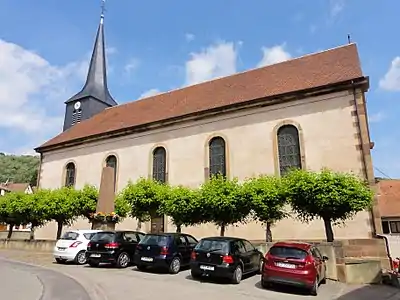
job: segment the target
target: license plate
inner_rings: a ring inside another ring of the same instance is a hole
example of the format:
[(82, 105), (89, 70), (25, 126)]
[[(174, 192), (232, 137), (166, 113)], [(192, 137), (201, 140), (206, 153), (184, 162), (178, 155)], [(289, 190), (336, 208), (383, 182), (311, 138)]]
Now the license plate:
[(284, 268), (293, 269), (295, 269), (296, 266), (294, 264), (282, 263), (276, 263), (276, 266)]
[(100, 258), (101, 256), (101, 254), (91, 254), (90, 257), (96, 258)]
[(147, 257), (141, 257), (141, 259), (142, 261), (151, 262), (153, 261), (153, 258)]
[(215, 268), (212, 266), (199, 265), (201, 266), (199, 267), (200, 269), (210, 271), (214, 271)]
[(64, 251), (68, 248), (61, 247), (58, 247), (58, 250), (60, 251)]

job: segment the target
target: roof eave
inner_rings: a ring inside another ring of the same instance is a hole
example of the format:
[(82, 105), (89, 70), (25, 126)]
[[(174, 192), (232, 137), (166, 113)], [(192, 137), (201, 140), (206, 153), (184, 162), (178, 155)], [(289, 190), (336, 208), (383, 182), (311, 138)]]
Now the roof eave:
[(271, 96), (257, 99), (252, 99), (236, 104), (229, 105), (189, 114), (139, 125), (123, 128), (116, 130), (93, 135), (75, 139), (55, 144), (47, 145), (44, 144), (34, 149), (38, 153), (42, 153), (63, 148), (75, 146), (81, 144), (109, 138), (123, 136), (140, 131), (158, 128), (161, 126), (171, 125), (179, 121), (183, 121), (196, 120), (222, 113), (224, 113), (254, 107), (261, 107), (268, 106), (282, 102), (293, 101), (322, 94), (332, 93), (332, 92), (354, 88), (361, 88), (365, 93), (369, 88), (369, 76), (362, 76), (359, 77), (340, 82), (318, 87)]

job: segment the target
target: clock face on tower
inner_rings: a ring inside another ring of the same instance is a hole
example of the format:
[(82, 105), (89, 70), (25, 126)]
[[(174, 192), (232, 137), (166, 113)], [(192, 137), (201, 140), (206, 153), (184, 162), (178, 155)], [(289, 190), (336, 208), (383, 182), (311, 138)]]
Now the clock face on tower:
[(78, 110), (81, 106), (81, 104), (78, 100), (76, 103), (75, 101), (74, 108), (76, 110)]

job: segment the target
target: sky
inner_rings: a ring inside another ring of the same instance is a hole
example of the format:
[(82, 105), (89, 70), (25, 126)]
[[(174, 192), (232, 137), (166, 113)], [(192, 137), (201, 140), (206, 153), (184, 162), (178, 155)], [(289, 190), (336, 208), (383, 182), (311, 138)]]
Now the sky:
[[(400, 145), (399, 117), (400, 113), (400, 41), (396, 19), (400, 8), (400, 0), (375, 1), (357, 0), (254, 0), (250, 1), (234, 0), (173, 1), (157, 0), (138, 1), (126, 0), (106, 0), (105, 27), (109, 88), (118, 104), (253, 68), (283, 61), (295, 57), (336, 47), (347, 43), (347, 34), (351, 34), (351, 40), (357, 43), (364, 74), (370, 77), (370, 89), (367, 96), (371, 138), (375, 145), (372, 151), (376, 177), (400, 178), (400, 159), (391, 158), (392, 151)], [(67, 1), (43, 0), (0, 0), (0, 138), (0, 152), (19, 154), (32, 154), (34, 148), (62, 131), (65, 101), (82, 88), (99, 21), (101, 0), (71, 0)]]

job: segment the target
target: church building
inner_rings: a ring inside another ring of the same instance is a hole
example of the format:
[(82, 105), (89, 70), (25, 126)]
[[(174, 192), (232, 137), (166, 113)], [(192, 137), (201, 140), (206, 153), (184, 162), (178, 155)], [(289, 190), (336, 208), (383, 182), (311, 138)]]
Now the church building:
[[(352, 172), (365, 178), (371, 185), (375, 184), (370, 150), (373, 144), (370, 140), (366, 107), (366, 93), (369, 87), (369, 78), (363, 74), (356, 44), (350, 44), (293, 59), (280, 63), (243, 72), (127, 103), (118, 105), (108, 90), (104, 33), (104, 16), (99, 25), (86, 81), (82, 90), (65, 102), (66, 107), (63, 132), (35, 149), (40, 155), (41, 160), (38, 187), (54, 189), (63, 186), (73, 186), (79, 190), (86, 184), (100, 185), (104, 165), (114, 168), (115, 192), (121, 191), (130, 180), (135, 181), (141, 177), (147, 177), (171, 184), (197, 187), (214, 174), (221, 172), (229, 178), (236, 177), (241, 180), (262, 174), (273, 174), (279, 177), (287, 168), (294, 167), (317, 171), (324, 167), (337, 171)], [(333, 228), (336, 239), (369, 238), (381, 231), (381, 223), (378, 209), (376, 204), (371, 211), (360, 212), (344, 226)], [(304, 225), (291, 217), (276, 223), (272, 229), (274, 239), (326, 239), (322, 219)], [(127, 219), (116, 226), (121, 229), (136, 229), (140, 227), (142, 231), (176, 231), (169, 219), (165, 217), (145, 224), (138, 224), (137, 220)], [(229, 226), (225, 235), (240, 236), (253, 240), (264, 240), (266, 228), (261, 224), (255, 222), (245, 225)], [(219, 229), (213, 224), (182, 228), (182, 230), (199, 238), (219, 234)], [(57, 229), (56, 224), (51, 223), (36, 231), (35, 236), (39, 239), (54, 239)], [(73, 228), (86, 229), (90, 227), (88, 221), (82, 219), (73, 224)]]

